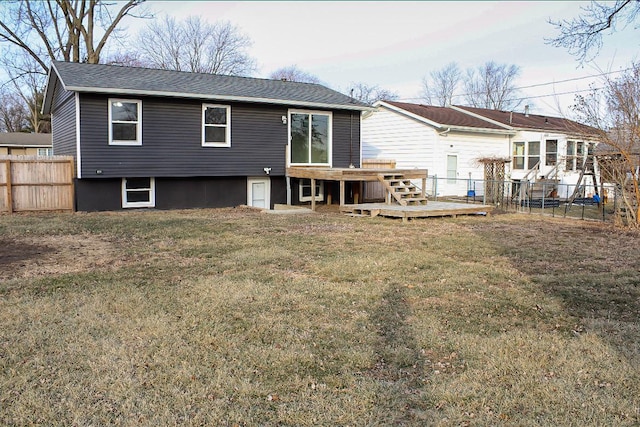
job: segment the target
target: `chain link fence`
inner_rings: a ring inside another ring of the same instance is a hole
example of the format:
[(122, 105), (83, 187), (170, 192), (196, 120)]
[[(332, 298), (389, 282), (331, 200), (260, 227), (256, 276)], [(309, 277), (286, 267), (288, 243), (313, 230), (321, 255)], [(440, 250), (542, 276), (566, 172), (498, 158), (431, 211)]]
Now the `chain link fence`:
[(621, 199), (614, 185), (605, 184), (597, 187), (592, 184), (574, 185), (545, 182), (536, 182), (508, 180), (498, 181), (428, 177), (426, 185), (427, 196), (430, 200), (447, 201), (489, 205), (495, 206), (497, 211), (536, 213), (571, 218), (597, 220), (607, 222), (614, 220), (614, 216), (620, 207), (618, 203)]

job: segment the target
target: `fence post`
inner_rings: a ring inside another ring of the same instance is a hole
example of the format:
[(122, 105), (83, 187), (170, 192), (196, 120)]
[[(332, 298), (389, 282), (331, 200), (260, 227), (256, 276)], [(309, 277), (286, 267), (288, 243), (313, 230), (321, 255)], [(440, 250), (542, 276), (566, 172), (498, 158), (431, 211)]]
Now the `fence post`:
[(12, 188), (11, 164), (11, 160), (7, 159), (5, 162), (6, 172), (6, 189), (7, 195), (6, 199), (7, 203), (7, 209), (9, 214), (13, 214)]

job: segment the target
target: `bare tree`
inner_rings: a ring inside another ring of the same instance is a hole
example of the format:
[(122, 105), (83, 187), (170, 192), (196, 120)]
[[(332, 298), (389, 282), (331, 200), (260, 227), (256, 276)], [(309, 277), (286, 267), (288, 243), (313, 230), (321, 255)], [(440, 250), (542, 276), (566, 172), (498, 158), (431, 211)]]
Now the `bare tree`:
[(584, 122), (598, 129), (601, 142), (598, 148), (598, 161), (603, 178), (615, 184), (620, 202), (617, 207), (617, 218), (622, 220), (623, 224), (640, 228), (640, 64), (636, 63), (631, 68), (615, 79), (606, 74), (603, 77), (603, 88), (595, 88), (586, 96), (576, 95), (576, 104), (574, 108)]
[(465, 99), (467, 104), (474, 107), (501, 110), (511, 110), (516, 108), (523, 102), (517, 98), (517, 90), (515, 82), (520, 73), (520, 66), (505, 64), (500, 64), (490, 61), (476, 68), (469, 68), (464, 79)]
[(545, 41), (556, 47), (564, 47), (582, 63), (587, 62), (597, 55), (603, 44), (602, 37), (606, 30), (616, 31), (618, 26), (623, 28), (635, 21), (640, 13), (640, 2), (636, 0), (618, 0), (601, 3), (593, 1), (587, 6), (582, 8), (582, 13), (577, 17), (571, 20), (549, 21), (560, 33), (554, 38)]
[(362, 102), (369, 104), (375, 103), (376, 101), (385, 100), (389, 101), (398, 99), (399, 95), (396, 93), (382, 88), (377, 85), (369, 85), (365, 83), (352, 83), (350, 91), (352, 97)]
[(20, 96), (14, 92), (6, 89), (0, 93), (0, 132), (20, 132), (27, 131), (29, 126), (29, 113)]
[(42, 73), (46, 74), (50, 60), (62, 60), (72, 62), (98, 63), (102, 51), (110, 37), (116, 33), (116, 29), (124, 17), (130, 15), (133, 9), (140, 5), (144, 0), (129, 0), (124, 3), (118, 3), (119, 9), (113, 7), (114, 3), (108, 3), (98, 0), (73, 1), (67, 0), (44, 1), (23, 0), (16, 2), (8, 3), (0, 17), (0, 42), (4, 42), (20, 50), (27, 52), (39, 65)]
[(248, 36), (242, 34), (237, 27), (226, 21), (221, 21), (210, 24), (198, 16), (192, 16), (181, 22), (167, 16), (162, 21), (149, 24), (138, 36), (138, 42), (140, 54), (139, 60), (146, 65), (156, 68), (205, 73), (233, 75), (252, 75), (256, 69), (256, 62), (247, 52), (252, 43)]
[(441, 69), (430, 72), (429, 77), (424, 77), (423, 81), (422, 96), (426, 102), (430, 105), (446, 106), (452, 104), (454, 95), (462, 81), (462, 72), (457, 63), (451, 62)]
[(291, 66), (282, 67), (272, 72), (269, 76), (270, 79), (283, 80), (296, 82), (311, 83), (321, 83), (321, 80), (316, 76), (302, 70), (296, 65), (289, 65)]
[(96, 63), (100, 62), (100, 56), (108, 40), (118, 36), (118, 27), (123, 19), (131, 14), (133, 9), (140, 5), (144, 0), (131, 0), (121, 3), (109, 3), (99, 0), (85, 0), (81, 1), (61, 0), (38, 1), (34, 0), (22, 0), (4, 3), (0, 9), (0, 44), (3, 50), (0, 62), (12, 83), (1, 85), (5, 87), (10, 86), (17, 91), (32, 115), (30, 119), (32, 130), (36, 132), (47, 130), (46, 118), (40, 117), (36, 107), (42, 94), (44, 82), (51, 61), (56, 60)]

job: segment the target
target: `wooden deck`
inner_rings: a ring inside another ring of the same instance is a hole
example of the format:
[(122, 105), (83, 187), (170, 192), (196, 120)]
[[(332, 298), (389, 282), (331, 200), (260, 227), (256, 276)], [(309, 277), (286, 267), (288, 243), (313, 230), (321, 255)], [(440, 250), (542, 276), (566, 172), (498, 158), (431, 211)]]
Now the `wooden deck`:
[(318, 167), (287, 167), (286, 172), (287, 177), (299, 178), (311, 180), (311, 204), (312, 210), (315, 210), (316, 201), (315, 198), (315, 180), (332, 181), (339, 181), (340, 185), (340, 206), (345, 206), (345, 182), (374, 182), (379, 181), (379, 175), (401, 175), (407, 179), (421, 179), (423, 192), (426, 185), (426, 180), (428, 171), (425, 169), (402, 169), (370, 168), (340, 168)]
[(401, 218), (405, 222), (411, 218), (444, 217), (447, 216), (455, 217), (459, 215), (489, 215), (493, 210), (495, 206), (463, 203), (442, 202), (436, 201), (430, 201), (425, 205), (403, 206), (396, 204), (375, 203), (355, 204), (345, 205), (340, 207), (341, 212), (349, 215), (356, 216), (372, 217), (379, 216), (397, 218)]

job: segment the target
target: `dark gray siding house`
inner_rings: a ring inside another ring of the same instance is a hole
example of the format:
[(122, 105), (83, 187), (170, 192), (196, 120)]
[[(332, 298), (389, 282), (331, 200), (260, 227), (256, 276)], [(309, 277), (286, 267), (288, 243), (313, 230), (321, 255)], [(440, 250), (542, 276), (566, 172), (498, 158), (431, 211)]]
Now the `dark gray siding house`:
[(114, 210), (125, 208), (152, 207), (161, 209), (234, 206), (243, 204), (264, 207), (287, 202), (287, 193), (293, 204), (303, 199), (305, 182), (284, 179), (287, 165), (345, 168), (359, 165), (361, 113), (371, 108), (347, 96), (320, 85), (272, 80), (93, 64), (54, 62), (49, 73), (43, 112), (51, 113), (54, 154), (73, 155), (76, 159), (76, 208), (81, 211)]

